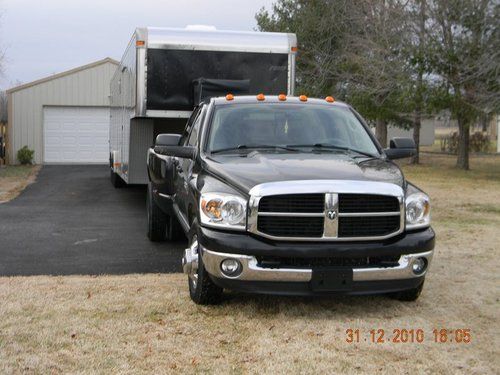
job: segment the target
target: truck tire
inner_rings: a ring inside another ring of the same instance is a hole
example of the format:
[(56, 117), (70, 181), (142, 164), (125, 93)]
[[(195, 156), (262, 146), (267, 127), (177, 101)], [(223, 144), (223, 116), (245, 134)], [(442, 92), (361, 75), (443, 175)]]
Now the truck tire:
[(167, 223), (167, 232), (166, 239), (172, 241), (176, 241), (181, 239), (185, 239), (185, 234), (180, 224), (176, 218), (172, 215), (170, 216), (166, 215), (168, 216)]
[(163, 212), (160, 208), (155, 202), (152, 196), (152, 190), (151, 183), (148, 184), (147, 199), (147, 235), (150, 240), (154, 242), (159, 242), (167, 240), (167, 224), (169, 221), (169, 216)]
[(391, 294), (391, 297), (400, 301), (410, 302), (412, 301), (416, 301), (419, 297), (423, 289), (424, 284), (424, 280), (418, 287)]
[[(213, 283), (204, 267), (200, 251), (197, 251), (198, 256), (198, 260), (196, 269), (193, 269), (190, 275), (188, 275), (188, 281), (190, 296), (195, 303), (201, 305), (215, 305), (221, 303), (224, 290)], [(198, 248), (197, 233), (197, 224), (195, 220), (192, 226), (191, 230), (188, 235), (189, 239), (189, 247), (193, 248), (194, 247)]]
[(110, 176), (111, 184), (116, 188), (120, 188), (124, 186), (125, 184), (125, 183), (121, 177), (111, 169), (110, 170)]

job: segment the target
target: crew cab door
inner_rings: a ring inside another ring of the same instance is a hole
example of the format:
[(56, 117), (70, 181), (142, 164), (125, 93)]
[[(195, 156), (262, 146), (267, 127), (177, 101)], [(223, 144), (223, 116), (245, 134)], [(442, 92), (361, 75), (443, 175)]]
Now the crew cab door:
[[(189, 196), (189, 183), (193, 176), (193, 168), (195, 160), (184, 158), (176, 157), (174, 161), (174, 185), (175, 189), (174, 202), (184, 219), (188, 222)], [(198, 147), (198, 141), (200, 128), (202, 120), (202, 111), (201, 109), (193, 113), (193, 121), (190, 120), (191, 126), (186, 127), (186, 132), (180, 142), (181, 145), (188, 146)]]

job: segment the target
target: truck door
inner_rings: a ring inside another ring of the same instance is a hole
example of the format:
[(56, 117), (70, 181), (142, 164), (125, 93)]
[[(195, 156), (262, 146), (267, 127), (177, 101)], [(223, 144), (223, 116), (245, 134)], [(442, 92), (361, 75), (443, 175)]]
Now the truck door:
[[(189, 204), (188, 200), (189, 196), (188, 192), (189, 182), (192, 177), (192, 172), (194, 161), (190, 159), (180, 158), (175, 158), (174, 184), (175, 190), (174, 201), (184, 219), (188, 220), (188, 212)], [(196, 147), (198, 146), (198, 136), (202, 117), (200, 110), (192, 116), (196, 116), (193, 122), (188, 136), (181, 141), (181, 144)]]

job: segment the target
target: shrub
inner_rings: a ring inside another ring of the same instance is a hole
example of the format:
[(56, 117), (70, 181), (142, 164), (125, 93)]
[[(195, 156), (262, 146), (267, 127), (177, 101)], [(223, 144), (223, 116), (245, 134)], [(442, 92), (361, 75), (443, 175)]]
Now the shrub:
[(470, 150), (473, 152), (485, 152), (485, 153), (489, 151), (490, 143), (490, 139), (488, 135), (487, 134), (480, 131), (477, 131), (470, 136)]
[(33, 164), (33, 162), (34, 150), (29, 149), (28, 146), (25, 146), (18, 150), (17, 154), (17, 158), (21, 164), (25, 165), (28, 164)]
[[(488, 152), (490, 145), (490, 139), (488, 135), (480, 131), (477, 131), (470, 135), (469, 144), (469, 152)], [(448, 136), (441, 140), (441, 150), (454, 154), (457, 154), (458, 146), (459, 136), (458, 132), (453, 132)]]

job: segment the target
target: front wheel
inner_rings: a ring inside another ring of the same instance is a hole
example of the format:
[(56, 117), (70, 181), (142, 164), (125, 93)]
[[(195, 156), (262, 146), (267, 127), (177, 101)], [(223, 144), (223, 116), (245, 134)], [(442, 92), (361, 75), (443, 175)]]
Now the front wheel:
[(213, 305), (218, 304), (222, 301), (223, 289), (214, 284), (210, 278), (203, 264), (198, 238), (196, 232), (197, 228), (194, 224), (192, 230), (189, 234), (189, 246), (186, 252), (189, 252), (189, 259), (190, 263), (188, 266), (188, 281), (190, 296), (193, 301), (197, 304), (204, 305)]

